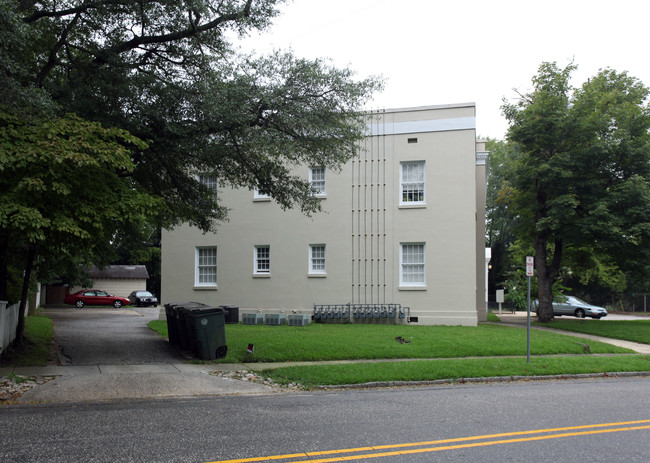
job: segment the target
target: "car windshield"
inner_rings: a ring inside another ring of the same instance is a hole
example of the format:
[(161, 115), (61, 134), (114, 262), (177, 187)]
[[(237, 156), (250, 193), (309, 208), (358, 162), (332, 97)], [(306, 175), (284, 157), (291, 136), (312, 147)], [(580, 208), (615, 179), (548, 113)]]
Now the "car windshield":
[(567, 301), (579, 304), (589, 305), (589, 304), (577, 297), (573, 296), (567, 296)]
[(138, 296), (151, 297), (154, 295), (148, 291), (139, 291), (135, 293)]

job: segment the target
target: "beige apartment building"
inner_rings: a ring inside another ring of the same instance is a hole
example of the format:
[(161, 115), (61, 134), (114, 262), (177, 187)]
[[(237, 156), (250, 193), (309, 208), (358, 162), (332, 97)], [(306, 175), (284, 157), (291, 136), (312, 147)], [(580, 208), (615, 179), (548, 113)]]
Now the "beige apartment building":
[[(162, 302), (200, 302), (214, 306), (235, 305), (241, 312), (314, 314), (314, 306), (338, 304), (338, 308), (350, 308), (346, 317), (324, 320), (329, 322), (446, 324), (472, 326), (485, 318), (485, 277), (487, 268), (485, 245), (485, 188), (487, 156), (485, 143), (476, 139), (474, 103), (377, 111), (368, 115), (368, 136), (359, 148), (359, 154), (336, 173), (317, 166), (304, 166), (297, 171), (320, 191), (323, 211), (309, 218), (296, 211), (282, 211), (273, 200), (258, 192), (241, 189), (217, 188), (220, 200), (231, 209), (229, 222), (219, 224), (217, 234), (206, 234), (187, 225), (162, 233)], [(396, 303), (405, 316), (359, 316), (364, 308), (383, 307)]]

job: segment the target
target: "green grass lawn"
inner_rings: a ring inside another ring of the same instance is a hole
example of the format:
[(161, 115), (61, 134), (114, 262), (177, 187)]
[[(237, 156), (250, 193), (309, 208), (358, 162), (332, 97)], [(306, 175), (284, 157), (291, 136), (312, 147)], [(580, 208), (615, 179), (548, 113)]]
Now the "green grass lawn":
[(639, 343), (650, 344), (650, 319), (646, 320), (614, 320), (562, 319), (556, 317), (553, 322), (544, 324), (536, 323), (540, 326), (546, 326), (552, 328), (568, 331), (577, 332), (616, 339), (626, 340)]
[[(560, 375), (633, 371), (650, 371), (650, 356), (630, 355), (631, 351), (612, 345), (542, 330), (531, 330), (531, 362), (526, 361), (526, 329), (495, 324), (480, 324), (476, 327), (395, 325), (323, 324), (313, 323), (304, 327), (229, 324), (225, 326), (228, 355), (214, 363), (236, 363), (277, 362), (286, 364), (278, 368), (264, 370), (261, 374), (281, 384), (297, 383), (305, 387), (395, 381), (424, 381), (481, 377), (507, 376)], [(348, 364), (291, 366), (291, 362), (326, 360), (373, 360), (378, 361)], [(163, 335), (167, 335), (166, 321), (156, 321), (149, 324)], [(248, 344), (254, 344), (254, 354), (247, 353)], [(585, 355), (585, 345), (589, 345), (589, 353), (610, 355)], [(614, 338), (614, 332), (611, 328), (606, 334)], [(408, 359), (405, 361), (384, 361), (391, 359)], [(648, 328), (641, 322), (639, 331)], [(397, 337), (409, 342), (398, 342)], [(595, 321), (596, 326), (604, 321)]]
[[(526, 356), (526, 329), (484, 323), (476, 327), (440, 326), (335, 324), (321, 324), (313, 323), (304, 327), (229, 324), (225, 326), (228, 356), (215, 362), (228, 363), (318, 361), (335, 360), (455, 358), (501, 356)], [(632, 351), (607, 344), (539, 330), (534, 330), (531, 336), (531, 351), (532, 355), (585, 354), (584, 344), (588, 344), (590, 353), (628, 353)], [(166, 321), (151, 322), (150, 327), (166, 336)], [(249, 354), (246, 347), (250, 344), (254, 344), (254, 354)], [(398, 343), (397, 336), (408, 342)]]
[(305, 387), (325, 385), (362, 384), (372, 382), (397, 381), (428, 381), (444, 379), (481, 378), (509, 376), (558, 375), (569, 374), (644, 371), (650, 371), (650, 357), (638, 355), (613, 356), (532, 357), (529, 364), (525, 358), (505, 358), (418, 360), (401, 362), (358, 363), (352, 364), (285, 367), (261, 371), (262, 376), (271, 378), (279, 384), (297, 383)]
[(21, 367), (26, 366), (45, 366), (48, 362), (50, 345), (53, 333), (53, 327), (51, 319), (47, 317), (37, 316), (28, 316), (25, 321), (24, 342), (20, 348), (8, 351), (2, 358), (0, 365), (5, 366)]

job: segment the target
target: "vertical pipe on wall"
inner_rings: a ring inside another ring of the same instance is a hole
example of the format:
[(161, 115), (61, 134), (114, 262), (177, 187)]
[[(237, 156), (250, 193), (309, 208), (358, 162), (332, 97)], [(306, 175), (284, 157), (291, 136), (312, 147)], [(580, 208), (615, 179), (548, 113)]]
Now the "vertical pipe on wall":
[(369, 232), (368, 245), (368, 270), (369, 268), (368, 279), (370, 283), (368, 290), (370, 298), (367, 302), (371, 304), (373, 303), (374, 289), (374, 236), (373, 218), (374, 214), (374, 183), (373, 179), (375, 160), (375, 149), (374, 151), (375, 142), (373, 137), (370, 148), (369, 160), (370, 164), (368, 167), (369, 175), (366, 179), (366, 187), (369, 191), (367, 208), (368, 212), (368, 223), (370, 234)]
[(384, 128), (382, 138), (382, 156), (383, 163), (382, 188), (383, 196), (382, 207), (383, 228), (382, 226), (383, 236), (382, 234), (383, 249), (382, 256), (383, 260), (382, 264), (383, 268), (383, 277), (382, 281), (383, 293), (382, 302), (386, 303), (386, 231), (386, 116), (383, 119)]
[[(363, 207), (363, 299), (362, 303), (367, 303), (367, 275), (368, 271), (367, 266), (368, 259), (367, 224), (367, 204), (368, 200), (367, 183), (368, 174), (367, 170), (368, 166), (368, 151), (365, 151), (363, 157), (363, 174), (362, 178), (363, 186), (363, 199), (362, 203)], [(372, 150), (372, 141), (370, 146)]]

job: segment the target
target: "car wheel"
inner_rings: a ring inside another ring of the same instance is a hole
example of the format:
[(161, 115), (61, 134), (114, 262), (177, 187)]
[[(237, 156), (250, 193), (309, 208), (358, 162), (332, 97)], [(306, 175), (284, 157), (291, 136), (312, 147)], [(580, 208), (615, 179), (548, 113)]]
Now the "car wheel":
[(117, 300), (116, 299), (113, 303), (113, 307), (115, 308), (119, 308), (123, 305), (121, 301)]
[(576, 309), (575, 313), (575, 317), (580, 318), (585, 318), (585, 311), (582, 309)]
[(75, 302), (75, 306), (78, 308), (83, 308), (85, 304), (83, 300), (78, 300)]

